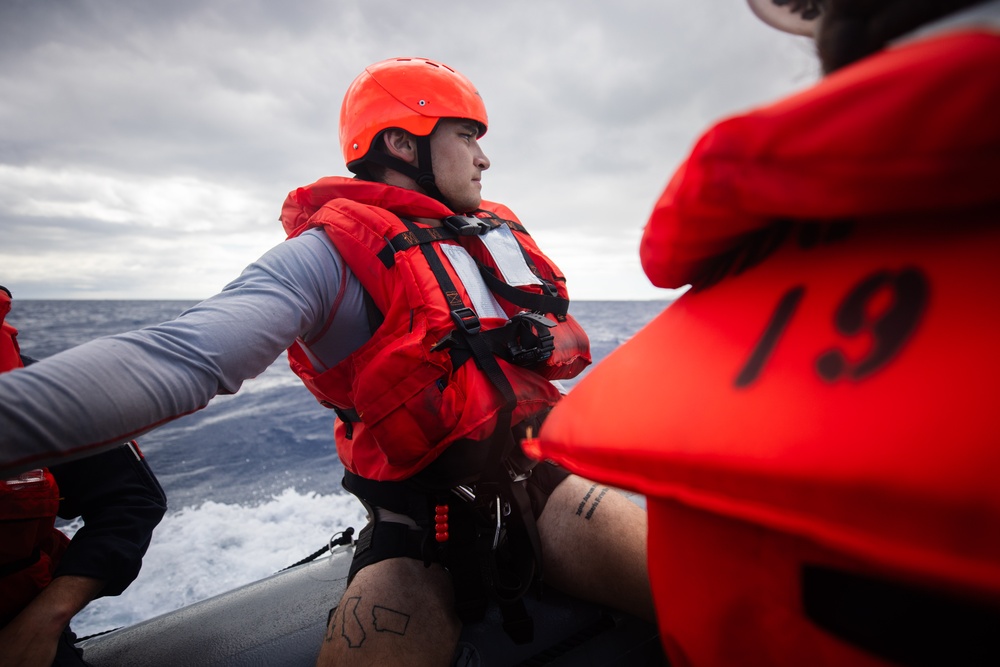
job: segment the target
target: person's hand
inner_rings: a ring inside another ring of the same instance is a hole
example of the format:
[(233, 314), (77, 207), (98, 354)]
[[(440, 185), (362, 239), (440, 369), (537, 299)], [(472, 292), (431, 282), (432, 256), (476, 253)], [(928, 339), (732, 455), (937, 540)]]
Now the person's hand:
[(73, 576), (63, 576), (55, 579), (16, 617), (0, 631), (0, 667), (50, 667), (55, 657), (60, 636), (74, 615), (99, 594), (104, 585), (103, 581), (87, 577)]

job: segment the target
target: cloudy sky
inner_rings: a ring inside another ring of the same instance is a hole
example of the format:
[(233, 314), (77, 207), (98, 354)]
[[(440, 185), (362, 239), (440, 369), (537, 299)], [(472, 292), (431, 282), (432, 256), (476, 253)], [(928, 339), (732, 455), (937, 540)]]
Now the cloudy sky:
[(387, 57), (417, 55), (441, 60), (466, 74), (479, 88), (490, 114), (490, 130), (481, 142), (493, 165), (484, 177), (483, 197), (509, 204), (569, 277), (571, 293), (577, 299), (646, 299), (666, 296), (648, 284), (639, 267), (637, 248), (642, 228), (659, 191), (697, 137), (712, 121), (807, 86), (818, 76), (809, 42), (770, 30), (755, 20), (743, 0), (462, 0), (169, 0), (122, 2), (115, 0), (0, 0), (0, 280), (17, 298), (198, 299), (214, 294), (254, 259), (284, 238), (276, 216), (288, 191), (327, 175), (346, 175), (337, 140), (337, 120), (343, 91), (364, 66)]

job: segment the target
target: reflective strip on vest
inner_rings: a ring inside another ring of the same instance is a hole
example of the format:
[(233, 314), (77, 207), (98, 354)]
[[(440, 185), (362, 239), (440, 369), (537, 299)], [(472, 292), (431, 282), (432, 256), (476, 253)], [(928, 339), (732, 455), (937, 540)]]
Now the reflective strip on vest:
[(465, 287), (474, 308), (480, 318), (508, 318), (486, 285), (473, 259), (462, 246), (446, 244), (442, 244), (440, 247)]
[(542, 285), (541, 280), (531, 271), (526, 262), (520, 246), (509, 227), (503, 225), (480, 237), (482, 242), (492, 256), (506, 283), (512, 286)]

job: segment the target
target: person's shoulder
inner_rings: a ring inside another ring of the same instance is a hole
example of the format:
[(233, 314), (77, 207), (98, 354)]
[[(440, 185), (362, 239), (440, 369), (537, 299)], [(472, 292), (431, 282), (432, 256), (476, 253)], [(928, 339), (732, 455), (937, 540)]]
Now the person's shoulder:
[(329, 236), (322, 227), (315, 227), (305, 231), (298, 235), (288, 239), (274, 247), (271, 251), (289, 255), (308, 254), (332, 251), (336, 254), (336, 250)]
[(318, 271), (322, 273), (332, 269), (339, 270), (341, 259), (340, 254), (322, 228), (316, 228), (308, 230), (273, 247), (257, 260), (252, 266), (259, 266), (276, 273), (286, 275), (303, 270), (310, 272)]

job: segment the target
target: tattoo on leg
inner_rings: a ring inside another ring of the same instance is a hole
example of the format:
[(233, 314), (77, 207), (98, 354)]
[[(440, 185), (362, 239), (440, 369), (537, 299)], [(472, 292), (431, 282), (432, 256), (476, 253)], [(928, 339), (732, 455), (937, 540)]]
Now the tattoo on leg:
[(605, 486), (601, 491), (598, 496), (594, 501), (589, 510), (585, 516), (585, 519), (590, 520), (594, 513), (604, 496), (608, 493), (609, 489)]
[(404, 635), (410, 619), (410, 615), (394, 610), (379, 606), (373, 607), (373, 621), (376, 632), (390, 632), (399, 635)]
[[(586, 520), (590, 520), (601, 501), (610, 489), (607, 487), (603, 487), (584, 517)], [(590, 499), (597, 488), (597, 484), (593, 484), (584, 496), (576, 511), (576, 516), (581, 516), (587, 503)]]
[(584, 496), (578, 507), (576, 511), (577, 516), (580, 516), (583, 512), (584, 507), (596, 488), (597, 488), (597, 484), (593, 484)]
[[(357, 615), (357, 608), (360, 601), (360, 597), (351, 597), (344, 604), (345, 609), (341, 615), (341, 636), (347, 641), (349, 648), (359, 648), (364, 642), (366, 638), (366, 634)], [(331, 636), (333, 632), (333, 628), (331, 626)]]

